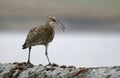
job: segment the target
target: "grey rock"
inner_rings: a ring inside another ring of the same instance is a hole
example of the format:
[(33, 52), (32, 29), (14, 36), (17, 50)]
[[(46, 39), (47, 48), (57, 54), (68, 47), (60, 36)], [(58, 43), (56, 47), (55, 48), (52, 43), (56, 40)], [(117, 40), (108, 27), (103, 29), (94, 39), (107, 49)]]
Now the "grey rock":
[(13, 70), (15, 67), (15, 65), (13, 64), (9, 64), (5, 63), (7, 64), (0, 64), (0, 78), (10, 78), (13, 74), (15, 71)]
[(21, 63), (13, 63), (15, 64), (7, 63), (3, 63), (5, 64), (0, 63), (0, 78), (120, 78), (120, 66), (108, 67), (100, 67), (90, 68), (92, 67), (88, 68), (77, 68), (70, 66), (66, 67), (68, 66), (57, 66), (49, 65), (43, 66), (41, 65), (29, 66), (25, 64)]

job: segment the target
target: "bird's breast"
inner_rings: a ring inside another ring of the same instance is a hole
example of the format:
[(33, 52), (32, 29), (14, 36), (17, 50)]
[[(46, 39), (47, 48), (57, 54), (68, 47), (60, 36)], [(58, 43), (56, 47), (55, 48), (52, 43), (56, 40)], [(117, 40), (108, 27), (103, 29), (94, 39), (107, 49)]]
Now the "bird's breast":
[(51, 42), (53, 40), (55, 32), (54, 33), (54, 28), (52, 27), (48, 27), (46, 30), (46, 40), (47, 42)]

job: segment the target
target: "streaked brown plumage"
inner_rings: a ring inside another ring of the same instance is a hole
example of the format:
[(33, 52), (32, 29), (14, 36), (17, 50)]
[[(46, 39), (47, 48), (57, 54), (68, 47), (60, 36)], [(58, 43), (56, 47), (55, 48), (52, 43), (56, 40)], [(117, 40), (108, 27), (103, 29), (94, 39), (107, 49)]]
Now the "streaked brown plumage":
[(25, 42), (22, 47), (23, 47), (23, 49), (29, 48), (29, 52), (27, 64), (28, 63), (29, 65), (30, 61), (30, 55), (31, 47), (37, 45), (44, 45), (45, 47), (45, 54), (48, 60), (49, 64), (51, 64), (50, 60), (49, 59), (47, 54), (47, 50), (49, 42), (51, 42), (53, 40), (55, 32), (54, 33), (54, 29), (53, 24), (56, 23), (62, 26), (63, 32), (65, 28), (62, 23), (61, 24), (58, 20), (57, 21), (55, 16), (53, 16), (49, 15), (48, 17), (47, 15), (48, 21), (47, 19), (46, 25), (44, 25), (32, 28), (29, 32), (25, 41)]

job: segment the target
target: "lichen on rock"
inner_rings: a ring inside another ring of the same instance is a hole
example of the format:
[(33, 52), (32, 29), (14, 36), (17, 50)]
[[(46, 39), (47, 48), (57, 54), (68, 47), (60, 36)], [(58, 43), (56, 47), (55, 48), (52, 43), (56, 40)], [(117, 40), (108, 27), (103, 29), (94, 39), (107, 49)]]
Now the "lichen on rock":
[(77, 68), (73, 66), (67, 66), (63, 65), (61, 66), (53, 64), (54, 65), (45, 65), (47, 66), (39, 65), (28, 65), (25, 63), (0, 63), (0, 78), (120, 78), (120, 66), (108, 67), (100, 67), (90, 68), (92, 67), (88, 68)]

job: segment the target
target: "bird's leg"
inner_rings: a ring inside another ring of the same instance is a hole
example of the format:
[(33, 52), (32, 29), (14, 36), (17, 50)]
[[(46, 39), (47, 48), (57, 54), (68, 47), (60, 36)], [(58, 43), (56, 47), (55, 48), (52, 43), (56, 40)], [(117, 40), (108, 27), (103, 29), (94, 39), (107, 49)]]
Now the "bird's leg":
[(47, 51), (48, 47), (49, 46), (45, 46), (45, 54), (49, 63), (50, 66), (51, 64), (51, 63), (49, 59)]
[(30, 61), (30, 57), (31, 47), (29, 47), (29, 51), (28, 58), (27, 64), (31, 64)]

